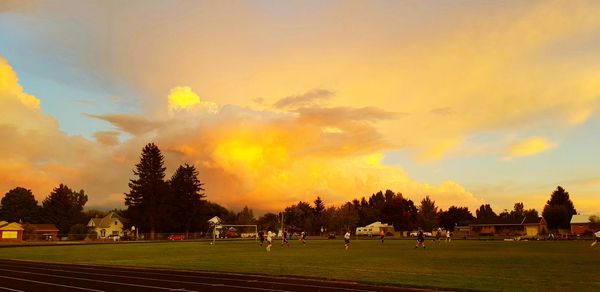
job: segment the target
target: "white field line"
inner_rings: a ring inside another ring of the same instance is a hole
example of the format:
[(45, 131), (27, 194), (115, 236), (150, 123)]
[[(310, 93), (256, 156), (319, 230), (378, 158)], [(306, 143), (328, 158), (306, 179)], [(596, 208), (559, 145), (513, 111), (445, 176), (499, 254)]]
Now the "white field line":
[(0, 287), (0, 290), (7, 291), (20, 292), (24, 292), (26, 291), (13, 289), (6, 287)]
[[(28, 279), (19, 278), (4, 276), (0, 275), (0, 278), (12, 279), (13, 280), (29, 282), (41, 284), (46, 285), (56, 286), (69, 288), (81, 290), (90, 291), (100, 292), (104, 292), (103, 290), (99, 290), (86, 288), (59, 284), (48, 282), (39, 281)], [(19, 290), (11, 290), (14, 291), (21, 291)]]
[[(129, 272), (138, 272), (149, 275), (174, 276), (186, 278), (230, 281), (245, 282), (245, 283), (252, 282), (257, 282), (267, 284), (281, 284), (282, 282), (255, 280), (249, 280), (230, 278), (190, 275), (174, 274), (146, 271), (142, 269), (136, 269), (133, 271), (126, 271)], [(373, 292), (376, 290), (367, 290), (363, 289), (339, 287), (323, 285), (292, 283), (284, 283), (288, 286), (292, 286), (312, 288), (326, 288), (332, 290), (364, 292)], [(60, 265), (55, 265), (49, 264), (49, 266), (55, 267), (54, 270), (68, 272), (87, 274), (110, 276), (143, 279), (159, 280), (155, 278), (145, 278), (108, 274), (90, 273), (61, 269), (56, 269), (57, 266), (60, 267)], [(93, 267), (86, 266), (86, 267), (75, 266), (79, 269), (82, 269), (96, 271), (105, 271), (111, 268)], [(161, 280), (159, 281), (164, 281), (184, 283), (191, 283), (202, 284), (197, 282), (192, 282), (169, 280)], [(34, 269), (48, 270), (48, 268), (41, 268), (27, 267)], [(251, 289), (253, 288), (244, 286), (245, 289)], [(122, 269), (127, 267), (118, 267)], [(270, 288), (269, 291), (273, 291)]]

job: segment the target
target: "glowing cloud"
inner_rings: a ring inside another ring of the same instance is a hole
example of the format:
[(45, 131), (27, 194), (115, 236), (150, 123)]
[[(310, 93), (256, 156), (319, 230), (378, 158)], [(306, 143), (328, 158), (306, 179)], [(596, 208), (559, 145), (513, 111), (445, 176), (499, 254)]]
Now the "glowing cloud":
[(506, 152), (512, 157), (517, 157), (537, 155), (549, 150), (553, 147), (552, 143), (548, 142), (545, 138), (541, 137), (531, 137), (524, 140), (516, 142), (512, 144), (508, 147)]
[(200, 97), (189, 87), (174, 87), (170, 92), (168, 96), (168, 105), (170, 110), (188, 109), (200, 103)]

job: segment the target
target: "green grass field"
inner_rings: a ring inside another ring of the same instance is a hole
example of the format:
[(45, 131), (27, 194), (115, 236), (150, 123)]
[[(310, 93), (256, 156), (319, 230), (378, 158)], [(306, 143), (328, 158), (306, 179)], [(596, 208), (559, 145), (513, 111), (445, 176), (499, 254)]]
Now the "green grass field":
[(384, 245), (375, 240), (352, 240), (350, 251), (344, 251), (342, 240), (313, 240), (303, 247), (299, 241), (291, 241), (291, 248), (280, 248), (278, 242), (268, 254), (264, 248), (259, 247), (252, 241), (223, 241), (211, 246), (207, 241), (55, 246), (0, 248), (0, 258), (103, 265), (117, 265), (192, 270), (220, 271), (276, 275), (286, 275), (355, 281), (411, 287), (468, 290), (521, 290), (600, 291), (600, 246), (590, 247), (590, 241), (514, 242), (492, 241), (454, 241), (448, 244), (427, 242), (427, 249), (415, 249), (413, 240), (387, 240)]

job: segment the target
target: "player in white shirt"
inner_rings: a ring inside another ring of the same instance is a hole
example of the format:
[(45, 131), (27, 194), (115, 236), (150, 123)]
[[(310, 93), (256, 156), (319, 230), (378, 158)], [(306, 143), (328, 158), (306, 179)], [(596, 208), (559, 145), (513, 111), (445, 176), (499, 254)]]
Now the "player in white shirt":
[(269, 230), (267, 234), (267, 244), (268, 244), (266, 248), (267, 251), (270, 251), (271, 250), (272, 242), (273, 233)]
[(344, 236), (345, 248), (345, 250), (348, 250), (350, 242), (350, 237), (351, 235), (349, 231), (347, 231)]

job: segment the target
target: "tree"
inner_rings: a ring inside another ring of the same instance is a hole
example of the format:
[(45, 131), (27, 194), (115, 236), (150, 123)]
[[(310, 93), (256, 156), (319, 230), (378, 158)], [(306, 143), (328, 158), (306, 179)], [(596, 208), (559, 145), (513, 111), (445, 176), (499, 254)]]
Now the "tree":
[(163, 156), (159, 148), (154, 143), (149, 143), (143, 148), (140, 160), (133, 173), (138, 179), (130, 179), (129, 185), (130, 189), (130, 193), (125, 193), (125, 204), (128, 208), (127, 215), (133, 225), (139, 228), (149, 229), (151, 239), (155, 239), (155, 234), (159, 225), (163, 219), (168, 219), (170, 205), (167, 185), (164, 180), (166, 168), (164, 166)]
[(472, 214), (467, 207), (460, 207), (452, 206), (446, 211), (440, 212), (439, 219), (439, 225), (444, 228), (448, 230), (454, 230), (455, 226), (460, 225), (467, 225), (471, 223), (475, 219)]
[(573, 215), (578, 214), (572, 202), (569, 197), (569, 193), (565, 191), (566, 190), (559, 185), (556, 190), (551, 194), (551, 198), (547, 202), (542, 213), (543, 216), (547, 222), (550, 229), (569, 229), (570, 225), (570, 221)]
[(600, 230), (600, 216), (596, 215), (591, 215), (589, 218), (590, 225), (589, 223), (589, 225), (591, 229), (596, 230)]
[(301, 201), (296, 204), (285, 208), (284, 221), (285, 225), (296, 228), (299, 228), (306, 231), (313, 231), (313, 227), (315, 219), (315, 212), (309, 203), (303, 202)]
[(253, 210), (248, 208), (246, 205), (240, 212), (236, 214), (236, 223), (242, 225), (251, 225), (256, 224), (256, 218), (254, 217)]
[(40, 208), (31, 190), (20, 187), (16, 187), (6, 193), (0, 202), (1, 206), (0, 213), (0, 218), (1, 218), (7, 221), (19, 222), (20, 221), (30, 223), (37, 223), (39, 220), (40, 212)]
[(314, 204), (315, 206), (313, 210), (314, 210), (315, 216), (315, 220), (312, 232), (319, 232), (324, 223), (323, 222), (323, 213), (325, 209), (325, 205), (322, 199), (319, 196), (315, 199)]
[(278, 229), (279, 224), (279, 220), (280, 220), (278, 215), (273, 213), (265, 213), (264, 215), (258, 218), (257, 223), (259, 229), (262, 230), (269, 230), (274, 231)]
[(75, 192), (67, 186), (63, 184), (61, 184), (51, 192), (49, 196), (44, 199), (42, 203), (42, 215), (45, 220), (46, 221), (55, 225), (59, 229), (59, 233), (67, 234), (71, 226), (80, 223), (84, 220), (83, 212), (83, 208), (88, 199), (83, 190)]
[(169, 182), (171, 202), (173, 204), (172, 217), (177, 228), (184, 231), (187, 237), (194, 219), (198, 213), (199, 205), (205, 196), (202, 186), (203, 185), (198, 178), (199, 173), (194, 166), (186, 164), (183, 166), (179, 166), (173, 175)]
[(487, 204), (483, 205), (483, 203), (476, 211), (477, 220), (478, 219), (489, 218), (493, 218), (497, 217), (497, 215), (493, 210), (490, 205), (491, 204)]
[(435, 205), (435, 201), (431, 200), (427, 195), (421, 202), (418, 211), (420, 227), (421, 227), (425, 230), (431, 230), (437, 224), (438, 216), (438, 210)]

